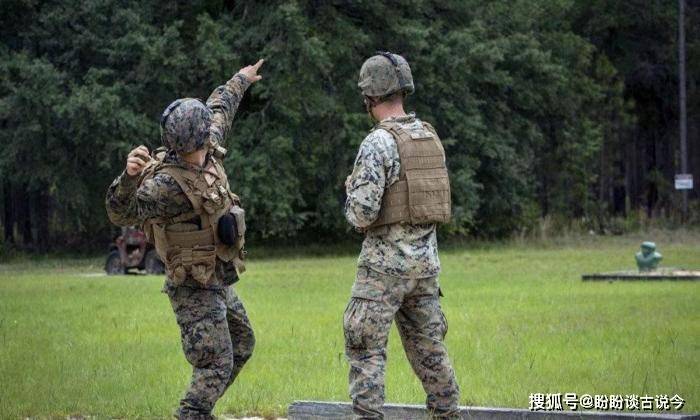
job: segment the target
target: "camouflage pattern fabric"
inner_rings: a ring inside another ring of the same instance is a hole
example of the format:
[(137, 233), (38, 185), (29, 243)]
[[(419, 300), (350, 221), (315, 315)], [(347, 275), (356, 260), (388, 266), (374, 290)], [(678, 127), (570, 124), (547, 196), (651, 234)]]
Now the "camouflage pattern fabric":
[[(216, 402), (234, 380), (253, 351), (254, 341), (253, 332), (242, 304), (229, 285), (237, 280), (235, 265), (216, 259), (216, 281), (205, 286), (188, 276), (181, 286), (176, 287), (170, 278), (166, 278), (163, 291), (168, 294), (181, 332), (182, 344), (187, 360), (193, 365), (193, 374), (189, 388), (181, 402), (177, 417), (184, 419), (213, 419), (211, 412)], [(142, 176), (129, 176), (124, 171), (109, 187), (106, 198), (107, 213), (112, 223), (123, 226), (141, 224), (148, 218), (169, 218), (194, 211), (192, 205), (175, 180), (168, 175), (160, 173), (142, 183)], [(213, 149), (223, 145), (238, 107), (245, 91), (250, 84), (243, 75), (237, 74), (224, 85), (216, 88), (207, 101), (207, 106), (211, 111), (211, 124), (209, 128), (209, 144)], [(191, 170), (201, 169), (183, 160), (171, 149), (164, 158), (165, 163), (178, 165)], [(200, 223), (198, 215), (190, 223)], [(211, 152), (206, 158), (211, 160)]]
[(358, 85), (363, 95), (373, 97), (385, 97), (400, 91), (410, 94), (414, 92), (414, 85), (410, 67), (406, 60), (399, 54), (386, 53), (375, 55), (366, 60), (361, 67)]
[(180, 153), (188, 153), (203, 148), (207, 142), (212, 113), (210, 109), (197, 99), (189, 98), (183, 98), (175, 101), (168, 106), (162, 115), (161, 120), (161, 138), (164, 146)]
[[(440, 271), (435, 224), (422, 225), (394, 224), (370, 230), (366, 234), (357, 265), (368, 267), (380, 273), (402, 278), (436, 277)], [(354, 165), (353, 171), (346, 183), (346, 192), (345, 215), (349, 223), (357, 228), (364, 229), (378, 218), (384, 191), (399, 179), (400, 161), (397, 145), (393, 137), (387, 130), (378, 129), (371, 132), (362, 143)], [(394, 119), (406, 129), (424, 130), (421, 121), (412, 114), (408, 116)]]
[[(107, 214), (112, 223), (120, 226), (141, 225), (146, 219), (161, 217), (167, 218), (190, 212), (193, 210), (190, 202), (175, 180), (167, 174), (160, 173), (142, 183), (139, 176), (132, 177), (124, 172), (108, 187), (106, 199)], [(211, 109), (212, 115), (209, 131), (212, 144), (217, 146), (224, 145), (236, 111), (245, 91), (250, 84), (243, 75), (237, 74), (224, 85), (216, 88), (207, 101), (207, 106)], [(183, 284), (193, 287), (221, 288), (237, 281), (236, 269), (231, 261), (227, 263), (217, 259), (216, 267), (217, 281), (205, 286), (188, 277)], [(173, 150), (169, 150), (163, 162), (181, 166), (187, 169), (198, 170), (199, 168), (182, 160)], [(171, 283), (172, 279), (166, 279), (166, 283)], [(197, 219), (192, 223), (199, 223)]]
[(211, 142), (215, 145), (226, 145), (225, 140), (228, 136), (232, 125), (233, 118), (247, 88), (251, 84), (243, 74), (237, 74), (225, 84), (216, 88), (209, 97), (206, 102), (207, 107), (212, 110), (212, 121), (209, 132)]
[(427, 395), (426, 406), (436, 418), (460, 418), (458, 412), (459, 390), (443, 341), (447, 330), (447, 323), (439, 303), (439, 285), (436, 277), (404, 279), (378, 273), (365, 267), (360, 267), (352, 290), (352, 296), (344, 315), (345, 352), (350, 364), (349, 390), (356, 419), (383, 419), (381, 408), (384, 402), (384, 380), (386, 361), (386, 347), (392, 320), (396, 321), (405, 352), (415, 373), (421, 381)]
[[(345, 215), (350, 224), (366, 233), (358, 263), (358, 271), (350, 302), (345, 312), (344, 325), (346, 355), (350, 364), (349, 389), (356, 418), (383, 418), (381, 407), (384, 402), (384, 377), (386, 361), (386, 346), (391, 323), (396, 320), (406, 354), (427, 395), (426, 405), (437, 418), (458, 418), (459, 389), (443, 341), (448, 327), (439, 302), (440, 291), (437, 277), (440, 270), (435, 225), (391, 224), (374, 229), (366, 230), (378, 217), (385, 189), (398, 181), (400, 172), (400, 159), (395, 140), (387, 130), (375, 129), (362, 142), (351, 174), (346, 181), (346, 194)], [(424, 130), (421, 121), (412, 114), (394, 119), (406, 130)]]
[(255, 343), (253, 331), (242, 303), (231, 286), (220, 290), (182, 287), (166, 287), (166, 289), (181, 332), (182, 347), (186, 358), (193, 367), (193, 374), (189, 387), (180, 403), (178, 414), (179, 419), (212, 419), (211, 413), (216, 402), (237, 377), (247, 360), (251, 357)]
[[(147, 180), (141, 184), (140, 176), (129, 176), (125, 171), (114, 180), (108, 189), (106, 199), (106, 206), (109, 219), (115, 224), (121, 226), (142, 224), (144, 220), (154, 217), (173, 217), (193, 210), (192, 206), (188, 199), (175, 180), (167, 174), (157, 174), (151, 179)], [(169, 153), (164, 160), (168, 163), (183, 165), (189, 165), (173, 153)]]

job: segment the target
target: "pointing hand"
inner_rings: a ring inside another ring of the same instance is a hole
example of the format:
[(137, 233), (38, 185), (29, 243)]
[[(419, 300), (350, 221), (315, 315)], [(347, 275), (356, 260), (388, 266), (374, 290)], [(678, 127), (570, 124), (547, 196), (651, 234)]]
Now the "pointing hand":
[(254, 83), (262, 79), (262, 76), (257, 74), (258, 71), (264, 62), (264, 59), (260, 59), (257, 63), (245, 67), (239, 70), (238, 73), (243, 74), (247, 79), (250, 83)]

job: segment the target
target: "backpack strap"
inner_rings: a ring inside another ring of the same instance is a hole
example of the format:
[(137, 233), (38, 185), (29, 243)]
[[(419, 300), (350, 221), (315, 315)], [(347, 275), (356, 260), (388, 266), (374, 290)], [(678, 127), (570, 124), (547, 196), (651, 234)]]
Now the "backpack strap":
[(412, 137), (412, 133), (401, 126), (401, 124), (395, 121), (386, 121), (379, 124), (377, 127), (388, 131), (392, 136), (397, 146), (397, 151), (400, 157), (401, 162), (398, 182), (406, 181), (406, 166), (401, 158), (403, 156), (405, 147), (409, 147)]

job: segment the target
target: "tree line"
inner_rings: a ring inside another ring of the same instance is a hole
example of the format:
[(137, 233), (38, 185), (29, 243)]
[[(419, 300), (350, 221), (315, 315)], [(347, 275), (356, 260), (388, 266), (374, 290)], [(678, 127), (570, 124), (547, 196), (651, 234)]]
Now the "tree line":
[[(543, 218), (596, 231), (611, 232), (638, 218), (674, 219), (679, 211), (679, 194), (673, 190), (673, 176), (678, 170), (677, 2), (662, 0), (517, 0), (511, 1), (445, 0), (296, 0), (260, 1), (204, 0), (187, 2), (110, 0), (62, 1), (3, 0), (0, 21), (0, 221), (3, 227), (3, 247), (45, 250), (107, 243), (114, 231), (106, 218), (103, 201), (106, 187), (123, 169), (126, 152), (136, 145), (159, 146), (158, 118), (165, 106), (178, 97), (205, 97), (243, 65), (265, 57), (264, 81), (246, 94), (235, 120), (225, 163), (233, 189), (241, 196), (248, 213), (250, 233), (258, 239), (297, 241), (336, 240), (351, 232), (342, 215), (344, 184), (360, 143), (371, 126), (356, 85), (360, 64), (378, 49), (401, 53), (412, 66), (417, 92), (408, 99), (408, 107), (436, 127), (446, 148), (453, 192), (453, 222), (444, 228), (446, 234), (501, 238), (534, 229)], [(700, 177), (700, 100), (696, 94), (700, 67), (700, 2), (689, 0), (686, 7), (689, 163), (697, 181)], [(691, 219), (699, 214), (697, 188), (691, 192)]]

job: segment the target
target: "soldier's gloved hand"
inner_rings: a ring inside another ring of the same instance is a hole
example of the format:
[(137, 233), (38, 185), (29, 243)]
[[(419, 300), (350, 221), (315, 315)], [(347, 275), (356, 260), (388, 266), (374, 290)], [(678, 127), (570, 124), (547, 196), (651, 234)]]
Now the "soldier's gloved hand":
[(248, 80), (251, 84), (256, 82), (262, 79), (262, 76), (257, 74), (258, 71), (264, 62), (264, 59), (260, 59), (257, 63), (245, 67), (239, 70), (238, 73), (244, 75)]
[(141, 145), (130, 151), (127, 158), (126, 171), (129, 176), (133, 176), (140, 175), (143, 170), (147, 164), (151, 159), (148, 148), (142, 145)]

